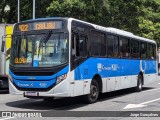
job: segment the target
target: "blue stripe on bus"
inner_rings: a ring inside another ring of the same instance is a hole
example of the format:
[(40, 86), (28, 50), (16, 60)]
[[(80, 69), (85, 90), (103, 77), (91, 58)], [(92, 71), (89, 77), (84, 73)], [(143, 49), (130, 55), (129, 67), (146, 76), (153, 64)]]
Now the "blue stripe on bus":
[[(102, 78), (110, 77), (125, 76), (134, 75), (138, 75), (141, 70), (146, 74), (152, 74), (157, 73), (156, 64), (158, 63), (154, 60), (135, 60), (121, 59), (103, 58), (90, 58), (87, 60), (75, 69), (75, 80), (91, 79), (93, 78), (95, 74), (99, 74)], [(142, 66), (141, 68), (139, 67)]]
[(56, 78), (61, 75), (68, 73), (69, 69), (69, 66), (66, 67), (60, 71), (55, 74), (51, 76), (20, 76), (14, 75), (10, 70), (9, 73), (12, 77), (14, 83), (18, 86), (22, 88), (47, 88), (52, 85), (56, 83)]
[(53, 79), (49, 81), (25, 81), (21, 80), (23, 81), (19, 80), (13, 79), (15, 85), (16, 84), (18, 87), (23, 88), (47, 88), (51, 86), (56, 83), (56, 79)]

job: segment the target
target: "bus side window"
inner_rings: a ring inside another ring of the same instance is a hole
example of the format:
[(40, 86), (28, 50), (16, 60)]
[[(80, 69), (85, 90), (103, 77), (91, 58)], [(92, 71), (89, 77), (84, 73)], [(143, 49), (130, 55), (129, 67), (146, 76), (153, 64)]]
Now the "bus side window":
[(73, 34), (72, 37), (72, 55), (76, 57), (77, 56), (79, 56), (79, 53), (77, 53), (78, 51), (77, 52), (78, 47), (77, 49), (78, 45), (79, 38), (78, 34)]
[(150, 59), (154, 59), (155, 57), (154, 53), (154, 49), (153, 44), (149, 43), (148, 42), (147, 51), (147, 58)]
[(126, 38), (120, 37), (120, 43), (121, 53), (121, 57), (124, 58), (129, 58), (130, 56), (130, 44), (129, 39)]
[(108, 57), (115, 58), (120, 57), (119, 54), (119, 50), (118, 37), (113, 35), (107, 35), (107, 39), (108, 49), (107, 48), (108, 53)]
[(99, 56), (106, 56), (106, 49), (105, 34), (104, 33), (92, 30), (91, 32), (92, 38), (91, 53), (92, 55), (96, 57)]
[(156, 53), (157, 49), (156, 51), (156, 45), (154, 43), (153, 47), (154, 55), (154, 59), (157, 59), (157, 54)]
[(86, 57), (87, 55), (87, 45), (86, 44), (87, 40), (87, 36), (83, 35), (73, 34), (72, 39), (72, 55), (76, 57), (82, 56), (80, 57)]
[(139, 48), (139, 41), (137, 40), (133, 40), (132, 38), (131, 46), (132, 58), (137, 59), (139, 59), (140, 55)]
[(141, 42), (140, 47), (140, 55), (141, 59), (146, 59), (147, 55), (147, 43), (145, 42)]
[(85, 57), (86, 57), (87, 53), (87, 46), (86, 48), (87, 44), (86, 46), (87, 39), (87, 36), (81, 35), (80, 34), (79, 40), (78, 44), (79, 42), (79, 50), (80, 56)]

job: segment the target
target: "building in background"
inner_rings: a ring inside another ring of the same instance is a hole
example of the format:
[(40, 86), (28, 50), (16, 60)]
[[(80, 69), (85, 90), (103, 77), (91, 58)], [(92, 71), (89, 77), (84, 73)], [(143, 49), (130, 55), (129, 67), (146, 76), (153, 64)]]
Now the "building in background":
[[(0, 24), (0, 45), (1, 49), (0, 54), (0, 89), (7, 88), (8, 88), (8, 81), (9, 65), (10, 54), (11, 42), (11, 36), (13, 29), (13, 25), (11, 24)], [(5, 44), (5, 48), (4, 51), (2, 50), (3, 48), (2, 49), (2, 44)], [(4, 42), (1, 41), (6, 41)]]

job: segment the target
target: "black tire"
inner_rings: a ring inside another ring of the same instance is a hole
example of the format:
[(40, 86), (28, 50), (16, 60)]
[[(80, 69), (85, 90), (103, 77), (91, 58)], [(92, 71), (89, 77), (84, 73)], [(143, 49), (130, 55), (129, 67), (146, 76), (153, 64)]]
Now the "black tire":
[(138, 75), (137, 85), (135, 90), (137, 91), (135, 92), (141, 92), (143, 87), (143, 79), (142, 75)]
[(99, 86), (96, 80), (93, 79), (91, 83), (90, 90), (90, 94), (88, 94), (84, 96), (83, 97), (84, 102), (89, 104), (94, 103), (98, 100), (99, 94)]

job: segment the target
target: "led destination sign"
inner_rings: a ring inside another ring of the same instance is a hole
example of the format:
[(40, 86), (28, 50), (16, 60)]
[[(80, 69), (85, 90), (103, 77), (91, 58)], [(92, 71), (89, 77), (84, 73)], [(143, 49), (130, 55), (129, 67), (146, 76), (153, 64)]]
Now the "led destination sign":
[(46, 21), (42, 22), (38, 22), (30, 23), (26, 23), (22, 24), (24, 23), (18, 25), (16, 29), (16, 31), (21, 31), (22, 32), (34, 30), (40, 30), (55, 29), (62, 29), (63, 27), (63, 22), (61, 21)]

